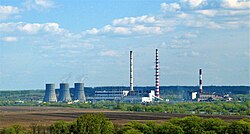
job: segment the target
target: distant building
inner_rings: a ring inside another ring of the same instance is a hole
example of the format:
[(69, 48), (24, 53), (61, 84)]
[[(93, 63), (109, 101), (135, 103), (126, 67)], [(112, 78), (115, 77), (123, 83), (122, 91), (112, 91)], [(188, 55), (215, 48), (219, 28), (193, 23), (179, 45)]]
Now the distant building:
[(118, 91), (117, 90), (115, 91), (95, 91), (95, 93), (94, 97), (87, 97), (87, 101), (91, 101), (92, 102), (104, 100), (115, 101), (125, 102), (134, 103), (152, 102), (155, 96), (155, 91), (153, 90), (149, 91), (151, 92), (146, 92), (134, 91), (131, 93), (132, 92), (122, 90)]

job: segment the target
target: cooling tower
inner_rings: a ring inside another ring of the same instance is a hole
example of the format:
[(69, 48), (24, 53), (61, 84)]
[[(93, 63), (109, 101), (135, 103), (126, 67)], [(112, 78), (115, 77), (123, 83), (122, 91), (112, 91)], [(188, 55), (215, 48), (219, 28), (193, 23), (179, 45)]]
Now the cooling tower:
[(74, 86), (75, 86), (74, 89), (75, 93), (74, 96), (74, 100), (79, 100), (81, 102), (85, 102), (86, 100), (85, 94), (84, 91), (84, 83), (75, 83)]
[(59, 97), (58, 101), (64, 102), (68, 102), (72, 101), (70, 94), (69, 88), (69, 84), (67, 83), (60, 83), (60, 87), (59, 91), (60, 89), (59, 93)]
[(55, 90), (55, 84), (46, 84), (45, 94), (44, 99), (43, 101), (46, 102), (56, 102), (57, 100)]

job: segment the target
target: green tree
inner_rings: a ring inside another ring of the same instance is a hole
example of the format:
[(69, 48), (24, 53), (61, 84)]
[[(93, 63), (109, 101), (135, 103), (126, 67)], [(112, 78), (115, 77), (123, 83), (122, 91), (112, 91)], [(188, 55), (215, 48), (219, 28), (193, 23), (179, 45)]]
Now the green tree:
[(226, 123), (222, 120), (218, 118), (211, 118), (207, 119), (204, 119), (202, 126), (204, 130), (205, 131), (211, 133), (216, 132), (214, 133), (221, 134), (225, 134), (226, 132), (227, 127), (227, 123)]
[(23, 127), (19, 125), (14, 125), (8, 128), (4, 128), (2, 131), (3, 134), (25, 134), (25, 131)]
[(189, 117), (179, 118), (175, 118), (170, 120), (170, 124), (171, 123), (174, 125), (180, 126), (181, 128), (185, 133), (186, 134), (199, 134), (203, 132), (204, 131), (202, 126), (203, 118), (195, 116), (187, 116)]
[(63, 121), (59, 121), (55, 123), (51, 126), (51, 130), (53, 134), (69, 134), (70, 132), (70, 125), (67, 123)]
[(143, 134), (143, 133), (136, 129), (132, 128), (130, 129), (129, 129), (123, 132), (122, 134)]
[(181, 128), (181, 127), (174, 125), (171, 123), (167, 122), (165, 123), (158, 128), (157, 133), (158, 134), (184, 134), (184, 132)]
[(81, 116), (77, 118), (77, 120), (75, 124), (72, 125), (75, 126), (70, 129), (73, 130), (73, 133), (78, 134), (78, 133), (85, 134), (113, 134), (114, 132), (114, 128), (113, 123), (109, 121), (105, 118), (103, 114), (95, 114), (91, 113), (93, 114), (86, 114)]
[(230, 124), (227, 131), (228, 134), (250, 134), (250, 123), (243, 120), (239, 120), (241, 121), (235, 121)]

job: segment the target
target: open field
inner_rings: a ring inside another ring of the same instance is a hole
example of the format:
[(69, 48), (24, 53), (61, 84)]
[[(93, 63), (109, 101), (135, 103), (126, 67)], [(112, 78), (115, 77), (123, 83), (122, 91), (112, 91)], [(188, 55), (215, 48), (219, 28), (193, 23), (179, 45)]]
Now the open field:
[[(27, 127), (33, 124), (49, 125), (53, 123), (58, 120), (71, 121), (75, 119), (79, 116), (86, 113), (96, 113), (100, 112), (104, 113), (106, 117), (110, 119), (113, 123), (118, 124), (123, 124), (130, 121), (140, 121), (142, 122), (151, 120), (158, 121), (165, 121), (175, 117), (184, 117), (189, 115), (187, 114), (180, 114), (158, 113), (136, 112), (131, 112), (113, 111), (109, 110), (87, 109), (66, 108), (62, 107), (40, 107), (8, 106), (1, 106), (0, 109), (0, 129), (4, 127), (6, 127), (10, 126), (14, 124), (20, 124), (23, 126)], [(217, 117), (222, 119), (226, 121), (235, 120), (239, 120), (246, 117), (247, 116), (230, 116), (210, 115), (198, 115), (205, 118), (211, 118), (211, 117), (215, 118)]]

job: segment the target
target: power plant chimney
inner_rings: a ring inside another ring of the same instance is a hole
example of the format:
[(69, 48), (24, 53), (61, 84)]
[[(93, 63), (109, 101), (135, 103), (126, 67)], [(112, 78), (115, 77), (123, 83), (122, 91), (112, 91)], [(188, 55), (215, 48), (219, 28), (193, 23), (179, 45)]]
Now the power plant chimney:
[(201, 100), (202, 96), (202, 69), (199, 69), (199, 97)]
[(156, 66), (155, 67), (155, 95), (156, 97), (160, 97), (160, 90), (159, 75), (159, 60), (158, 53), (158, 49), (156, 49), (156, 57), (155, 62)]
[(55, 90), (55, 84), (46, 84), (45, 95), (43, 101), (46, 102), (56, 102), (57, 100)]
[(132, 93), (134, 91), (133, 86), (133, 53), (134, 52), (130, 51), (130, 92)]
[(74, 100), (79, 100), (81, 102), (86, 102), (86, 99), (84, 91), (84, 83), (83, 82), (81, 83), (74, 83), (74, 89), (75, 91)]
[(64, 102), (68, 102), (72, 101), (70, 94), (69, 88), (69, 84), (67, 83), (60, 83), (60, 86), (59, 97), (58, 101)]

